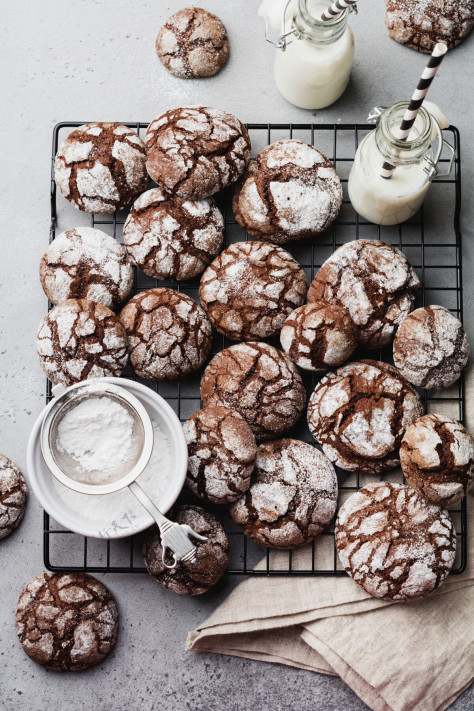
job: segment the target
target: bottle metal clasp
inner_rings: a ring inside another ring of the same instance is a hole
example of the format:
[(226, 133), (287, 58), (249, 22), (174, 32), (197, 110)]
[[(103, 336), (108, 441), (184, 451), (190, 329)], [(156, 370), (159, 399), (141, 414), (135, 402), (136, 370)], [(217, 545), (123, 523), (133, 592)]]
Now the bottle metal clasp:
[(292, 27), (290, 30), (286, 31), (286, 14), (289, 6), (292, 0), (287, 0), (283, 9), (281, 21), (281, 33), (277, 40), (273, 40), (270, 36), (269, 22), (268, 17), (265, 17), (265, 40), (269, 43), (282, 51), (286, 50), (287, 45), (291, 43), (287, 38), (292, 35), (297, 35), (296, 28)]

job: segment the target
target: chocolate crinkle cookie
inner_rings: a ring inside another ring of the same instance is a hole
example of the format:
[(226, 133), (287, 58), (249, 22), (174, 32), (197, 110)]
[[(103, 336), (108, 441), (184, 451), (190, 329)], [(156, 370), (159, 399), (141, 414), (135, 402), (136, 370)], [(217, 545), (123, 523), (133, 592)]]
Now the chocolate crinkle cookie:
[(58, 151), (55, 162), (55, 181), (62, 195), (77, 208), (88, 213), (112, 213), (127, 206), (147, 187), (149, 180), (146, 170), (146, 150), (143, 141), (133, 130), (120, 124), (99, 122), (85, 124), (71, 132)]
[(385, 22), (388, 28), (388, 35), (399, 42), (422, 52), (431, 53), (436, 43), (443, 42), (451, 49), (458, 45), (470, 32), (474, 24), (474, 0), (386, 0), (387, 8)]
[(408, 601), (427, 596), (440, 586), (449, 573), (455, 560), (456, 534), (453, 524), (447, 511), (425, 501), (409, 486), (386, 482), (378, 482), (366, 486), (350, 496), (339, 510), (335, 530), (336, 545), (341, 563), (350, 576), (371, 596), (396, 601)]
[(118, 626), (118, 611), (114, 600), (108, 589), (94, 577), (84, 573), (43, 573), (35, 578), (24, 587), (19, 598), (15, 625), (21, 643), (26, 654), (37, 663), (56, 671), (80, 671), (100, 662), (106, 657), (115, 645)]
[(120, 312), (120, 320), (127, 332), (130, 350), (130, 361), (135, 374), (145, 379), (167, 380), (183, 377), (199, 369), (208, 357), (212, 343), (212, 330), (211, 325), (203, 309), (189, 296), (168, 288), (153, 288), (140, 293), (133, 297)]
[(394, 367), (382, 362), (364, 360), (346, 365), (326, 375), (316, 386), (309, 400), (308, 413), (308, 425), (313, 435), (331, 461), (343, 469), (371, 474), (378, 474), (399, 465), (399, 448), (405, 431), (423, 412), (422, 402), (416, 391), (400, 374)]
[(68, 386), (86, 379), (120, 375), (128, 360), (128, 342), (126, 333), (117, 316), (109, 309), (103, 305), (87, 299), (70, 299), (54, 307), (45, 317), (40, 324), (37, 340), (37, 350), (43, 370), (54, 385), (59, 383)]
[(266, 147), (251, 161), (247, 170), (236, 189), (233, 201), (233, 209), (238, 223), (254, 237), (280, 244), (317, 235), (329, 227), (336, 217), (342, 204), (342, 187), (338, 176), (330, 160), (314, 147), (296, 140), (289, 139), (279, 141)]
[(454, 503), (467, 494), (474, 482), (474, 438), (460, 423), (451, 418), (436, 414), (427, 414), (414, 422), (407, 430), (402, 440), (400, 451), (401, 464), (406, 480), (423, 498), (444, 507)]
[(448, 310), (441, 306), (434, 305), (417, 309), (404, 319), (396, 335), (393, 346), (393, 356), (395, 364), (405, 378), (414, 385), (427, 389), (439, 389), (448, 387), (458, 380), (468, 360), (470, 349), (467, 337), (461, 322)]
[(258, 447), (256, 464), (250, 489), (229, 508), (233, 519), (242, 526), (245, 534), (257, 543), (274, 548), (294, 548), (309, 542), (328, 526), (336, 510), (338, 488), (335, 470), (330, 461), (312, 445), (292, 439), (283, 439), (263, 444)]
[(220, 19), (215, 15), (201, 8), (195, 7), (181, 9), (170, 17), (160, 29), (156, 41), (156, 50), (159, 58), (165, 67), (174, 75), (184, 78), (191, 78), (208, 77), (217, 73), (227, 61), (229, 54), (229, 44), (226, 28)]
[(144, 539), (143, 552), (144, 563), (148, 571), (159, 584), (175, 593), (182, 595), (199, 595), (204, 593), (217, 583), (227, 569), (229, 557), (229, 544), (227, 536), (222, 526), (214, 516), (201, 507), (192, 505), (186, 505), (179, 508), (173, 520), (182, 525), (188, 525), (197, 533), (206, 537), (206, 541), (190, 538), (196, 547), (197, 562), (179, 562), (175, 569), (169, 569), (165, 567), (162, 560), (163, 551), (159, 532), (154, 530)]
[(205, 271), (201, 279), (200, 292), (201, 303), (214, 327), (221, 333), (234, 340), (258, 340), (275, 335), (279, 332), (287, 316), (304, 301), (307, 290), (306, 274), (296, 260), (283, 248), (266, 243), (256, 242), (240, 242), (231, 245), (218, 256)]
[(150, 177), (166, 190), (184, 199), (196, 200), (208, 197), (229, 185), (241, 176), (250, 158), (250, 140), (245, 126), (234, 115), (222, 110), (200, 106), (170, 110), (155, 120), (148, 127), (145, 138), (147, 157), (146, 165)]
[(267, 343), (242, 343), (230, 347), (218, 353), (209, 364), (204, 372), (201, 382), (201, 396), (204, 406), (215, 405), (225, 406), (235, 410), (247, 421), (258, 441), (274, 439), (294, 426), (303, 412), (306, 402), (306, 394), (302, 379), (295, 365), (283, 353)]
[(349, 314), (343, 307), (322, 302), (314, 302), (300, 307), (290, 314), (284, 323), (280, 335), (280, 339), (283, 350), (300, 368), (312, 371), (322, 371), (341, 365), (351, 356), (358, 344), (358, 331)]
[(366, 348), (373, 349), (384, 347), (391, 341), (396, 330), (401, 322), (414, 306), (415, 290), (421, 285), (413, 268), (404, 255), (396, 247), (380, 241), (361, 239), (344, 244), (333, 253), (317, 273), (308, 291), (308, 302), (322, 301), (343, 306), (349, 313), (359, 332), (359, 340)]
[(134, 262), (148, 275), (163, 280), (187, 280), (201, 273), (222, 248), (224, 232), (224, 220), (214, 200), (210, 198), (197, 201), (184, 201), (166, 192), (161, 188), (155, 188), (144, 193), (134, 203), (124, 226), (124, 241), (128, 251)]
[(188, 448), (188, 469), (186, 483), (191, 490), (202, 499), (215, 503), (227, 503), (235, 501), (249, 488), (251, 475), (254, 468), (256, 453), (256, 445), (255, 438), (249, 426), (242, 416), (227, 407), (209, 406), (192, 415), (183, 426)]
[(78, 227), (65, 231), (56, 237), (43, 256), (40, 265), (40, 280), (45, 293), (53, 304), (61, 303), (71, 298), (86, 298), (113, 309), (129, 296), (133, 283), (133, 272), (131, 262), (124, 247), (112, 237), (99, 230), (88, 227)]
[(19, 468), (8, 458), (0, 453), (0, 540), (6, 537), (15, 530), (23, 518), (28, 495), (28, 488), (25, 480)]

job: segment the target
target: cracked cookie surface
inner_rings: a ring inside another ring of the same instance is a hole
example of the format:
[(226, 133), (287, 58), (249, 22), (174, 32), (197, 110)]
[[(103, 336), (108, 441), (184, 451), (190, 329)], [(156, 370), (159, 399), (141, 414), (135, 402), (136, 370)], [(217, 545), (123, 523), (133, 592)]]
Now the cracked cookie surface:
[(220, 19), (215, 15), (201, 8), (195, 7), (182, 9), (170, 16), (160, 29), (156, 41), (156, 49), (158, 57), (166, 68), (177, 77), (188, 78), (208, 77), (217, 73), (227, 61), (229, 54), (229, 44), (226, 28)]
[(335, 464), (345, 470), (376, 474), (395, 468), (400, 463), (398, 451), (405, 431), (423, 412), (422, 402), (416, 391), (400, 374), (394, 367), (382, 362), (364, 360), (346, 365), (326, 375), (316, 386), (310, 398), (308, 408), (308, 426), (329, 459)]
[(306, 394), (302, 379), (296, 367), (285, 354), (268, 344), (251, 342), (234, 345), (218, 353), (209, 364), (204, 372), (201, 382), (201, 396), (204, 406), (215, 405), (226, 406), (237, 411), (249, 424), (257, 441), (274, 439), (295, 425), (303, 412), (306, 402)]
[(281, 330), (280, 337), (282, 348), (294, 363), (303, 369), (313, 371), (324, 371), (329, 368), (339, 366), (351, 356), (358, 344), (358, 331), (347, 310), (334, 304), (326, 304), (322, 302), (314, 302), (300, 307), (291, 313), (285, 321)]
[(94, 577), (84, 573), (43, 573), (28, 583), (21, 592), (18, 603), (15, 624), (18, 636), (26, 654), (37, 663), (56, 671), (77, 671), (85, 669), (103, 660), (115, 645), (118, 625), (118, 613), (116, 605), (108, 589)]
[(385, 21), (389, 36), (399, 42), (422, 52), (431, 53), (437, 42), (445, 42), (450, 50), (458, 45), (469, 33), (474, 25), (474, 1), (460, 2), (456, 0), (386, 0), (387, 7)]
[(468, 493), (474, 481), (474, 438), (461, 423), (451, 418), (436, 414), (427, 414), (417, 420), (408, 428), (401, 442), (400, 457), (404, 475), (408, 483), (425, 499), (444, 507), (456, 502)]
[(245, 534), (257, 543), (274, 548), (295, 548), (312, 540), (328, 526), (336, 510), (338, 489), (336, 473), (330, 461), (312, 445), (294, 439), (283, 439), (259, 445), (257, 452), (257, 459), (249, 490), (229, 508), (234, 520), (242, 526)]
[(55, 181), (62, 195), (77, 208), (88, 213), (112, 213), (126, 206), (147, 187), (149, 180), (146, 170), (146, 151), (144, 143), (134, 131), (120, 124), (100, 122), (85, 124), (72, 131), (58, 150), (55, 162)]
[(133, 283), (133, 272), (131, 263), (124, 247), (112, 237), (99, 230), (88, 227), (78, 227), (65, 231), (56, 237), (43, 256), (40, 265), (40, 280), (44, 291), (54, 305), (71, 298), (84, 298), (92, 300), (112, 309), (125, 300), (130, 293)]
[(124, 226), (124, 242), (133, 261), (147, 274), (158, 279), (181, 280), (189, 279), (201, 273), (222, 248), (224, 232), (224, 220), (214, 200), (210, 198), (197, 201), (184, 201), (166, 192), (161, 188), (155, 188), (144, 193), (134, 202)]
[(189, 296), (168, 288), (155, 288), (141, 292), (132, 298), (122, 310), (119, 317), (127, 333), (130, 350), (130, 362), (135, 373), (145, 379), (165, 380), (183, 377), (199, 369), (208, 357), (212, 342), (212, 330), (211, 325), (203, 309)]
[(209, 317), (210, 321), (219, 332), (234, 340), (258, 340), (278, 334), (286, 317), (297, 307), (303, 303), (307, 290), (307, 280), (302, 268), (287, 251), (278, 246), (259, 242), (239, 242), (229, 246), (211, 263), (202, 276), (200, 288), (200, 300)]
[(0, 453), (0, 539), (4, 538), (17, 528), (23, 517), (26, 505), (28, 494), (28, 488), (22, 473), (15, 463), (5, 456)]
[(395, 364), (405, 378), (414, 385), (427, 389), (447, 388), (458, 380), (468, 360), (470, 350), (467, 337), (461, 322), (448, 310), (441, 306), (432, 305), (417, 309), (407, 316), (398, 329), (393, 346), (393, 356)]
[(375, 240), (354, 240), (343, 245), (332, 254), (317, 273), (308, 291), (308, 302), (322, 301), (344, 307), (358, 328), (360, 343), (370, 349), (381, 348), (389, 343), (399, 325), (413, 307), (415, 296), (414, 292), (421, 285), (413, 268), (401, 251), (391, 245)]
[(237, 185), (233, 200), (233, 210), (238, 223), (254, 237), (280, 244), (299, 239), (312, 237), (327, 229), (337, 216), (342, 203), (342, 187), (338, 176), (330, 160), (314, 147), (296, 140), (290, 139), (276, 142), (264, 148), (250, 163), (242, 179)]
[(162, 561), (162, 549), (160, 535), (158, 531), (151, 532), (145, 539), (143, 547), (143, 553), (144, 563), (148, 571), (159, 584), (175, 593), (182, 595), (201, 595), (217, 583), (227, 569), (229, 556), (229, 544), (227, 536), (223, 528), (214, 515), (199, 506), (187, 505), (180, 507), (172, 520), (189, 526), (197, 533), (206, 537), (207, 541), (201, 541), (190, 537), (196, 548), (197, 562), (178, 563), (177, 567), (171, 570), (166, 568)]
[(59, 383), (68, 386), (86, 379), (120, 375), (128, 360), (128, 343), (126, 333), (117, 316), (105, 306), (87, 299), (69, 299), (55, 307), (45, 316), (40, 325), (37, 340), (37, 350), (43, 370), (54, 385)]
[(239, 178), (243, 172), (250, 158), (250, 140), (245, 126), (234, 115), (219, 109), (200, 106), (170, 110), (150, 123), (146, 133), (145, 140), (147, 155), (146, 165), (150, 177), (166, 190), (184, 199), (197, 200), (211, 196)]
[(335, 530), (336, 545), (342, 565), (352, 578), (371, 596), (396, 601), (407, 601), (429, 595), (444, 581), (454, 564), (456, 545), (456, 532), (447, 511), (425, 501), (409, 486), (386, 482), (378, 482), (366, 486), (350, 496), (339, 510)]

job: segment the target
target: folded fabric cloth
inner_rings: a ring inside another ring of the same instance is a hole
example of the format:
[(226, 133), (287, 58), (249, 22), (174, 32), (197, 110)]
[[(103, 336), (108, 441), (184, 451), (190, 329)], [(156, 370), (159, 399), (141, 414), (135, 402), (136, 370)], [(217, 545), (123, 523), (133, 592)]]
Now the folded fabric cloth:
[[(430, 597), (407, 603), (394, 603), (373, 598), (348, 577), (250, 577), (240, 584), (206, 622), (189, 634), (186, 647), (191, 651), (213, 652), (284, 664), (327, 674), (339, 675), (373, 711), (443, 711), (472, 683), (474, 672), (474, 627), (471, 615), (474, 608), (474, 497), (470, 495), (468, 503), (468, 563), (466, 571), (460, 575), (452, 576)], [(466, 380), (466, 424), (472, 431), (474, 424), (474, 368), (470, 368)], [(457, 405), (445, 391), (436, 402), (430, 401), (430, 411), (458, 418)], [(319, 567), (332, 564), (332, 539), (321, 536), (315, 548)], [(310, 551), (303, 548), (293, 553), (293, 568), (304, 565)], [(287, 565), (287, 552), (272, 553), (272, 568)], [(266, 559), (256, 567), (266, 567)]]

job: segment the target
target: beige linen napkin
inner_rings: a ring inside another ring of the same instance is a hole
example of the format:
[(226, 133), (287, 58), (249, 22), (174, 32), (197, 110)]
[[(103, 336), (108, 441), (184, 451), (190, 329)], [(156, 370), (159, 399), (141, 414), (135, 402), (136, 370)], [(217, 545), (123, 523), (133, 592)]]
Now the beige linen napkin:
[[(462, 575), (450, 577), (431, 597), (410, 603), (393, 603), (371, 598), (348, 577), (251, 577), (241, 583), (208, 620), (188, 635), (187, 650), (214, 652), (285, 664), (327, 674), (339, 675), (374, 711), (443, 711), (471, 683), (474, 672), (474, 626), (471, 619), (474, 606), (474, 497), (468, 496), (468, 567)], [(474, 367), (467, 373), (467, 422), (472, 432), (474, 425)], [(332, 539), (321, 537), (316, 546), (319, 567), (332, 564)], [(430, 403), (430, 410), (458, 418), (457, 404), (447, 400)], [(293, 566), (304, 565), (309, 550), (302, 549), (294, 552)], [(272, 567), (286, 566), (287, 553), (272, 554)]]

